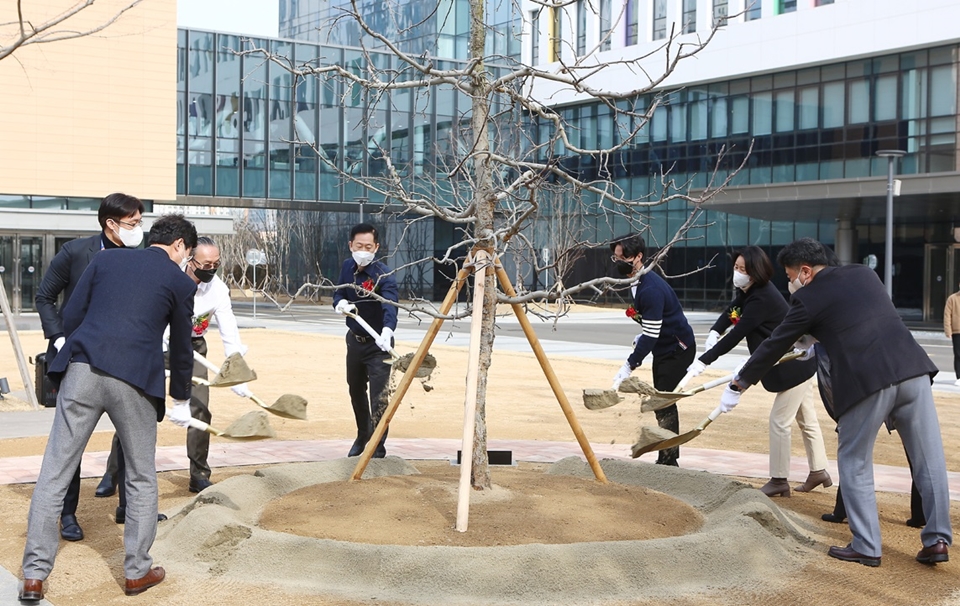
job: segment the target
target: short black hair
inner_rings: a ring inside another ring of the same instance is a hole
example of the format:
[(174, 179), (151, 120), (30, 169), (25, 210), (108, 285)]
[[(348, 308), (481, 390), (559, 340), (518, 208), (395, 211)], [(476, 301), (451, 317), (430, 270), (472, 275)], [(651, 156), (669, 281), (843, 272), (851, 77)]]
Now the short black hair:
[(367, 223), (361, 223), (356, 225), (351, 229), (349, 241), (352, 242), (358, 234), (370, 233), (373, 235), (374, 243), (379, 245), (379, 234), (377, 229), (373, 226)]
[(610, 243), (610, 249), (615, 255), (615, 249), (618, 244), (623, 248), (623, 258), (634, 258), (640, 255), (645, 257), (645, 243), (642, 237), (638, 234), (629, 234), (615, 238)]
[(143, 214), (144, 210), (144, 206), (141, 200), (133, 196), (121, 193), (114, 193), (105, 197), (100, 204), (98, 211), (98, 221), (102, 229), (106, 229), (106, 220), (111, 219), (117, 221), (123, 218), (131, 215), (138, 211)]
[(169, 245), (182, 238), (186, 247), (191, 250), (196, 247), (198, 240), (196, 227), (181, 214), (168, 214), (162, 216), (155, 221), (150, 229), (149, 240), (150, 245), (158, 244)]
[(196, 246), (211, 246), (215, 248), (219, 248), (215, 241), (211, 238), (206, 236), (200, 236), (197, 238), (197, 242)]
[(743, 257), (746, 272), (753, 282), (755, 286), (761, 287), (767, 284), (773, 276), (773, 266), (768, 256), (760, 247), (754, 246), (747, 246), (736, 253), (735, 257)]
[(777, 257), (777, 263), (784, 268), (796, 268), (802, 265), (807, 265), (812, 267), (830, 264), (824, 245), (811, 237), (805, 237), (788, 244), (780, 251)]

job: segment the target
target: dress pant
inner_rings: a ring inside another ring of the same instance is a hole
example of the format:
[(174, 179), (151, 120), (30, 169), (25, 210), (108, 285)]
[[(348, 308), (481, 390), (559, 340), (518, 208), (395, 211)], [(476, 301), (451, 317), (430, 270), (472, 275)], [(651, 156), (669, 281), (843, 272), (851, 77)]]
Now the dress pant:
[[(186, 442), (187, 455), (190, 462), (190, 481), (195, 484), (200, 480), (210, 479), (211, 471), (207, 461), (209, 452), (210, 434), (205, 431), (193, 428), (188, 428)], [(209, 386), (196, 384), (192, 386), (190, 404), (191, 416), (196, 419), (209, 424), (212, 418), (209, 408)], [(206, 358), (207, 350), (207, 345), (204, 337), (192, 339), (193, 350)], [(208, 379), (207, 368), (201, 363), (194, 361), (194, 367), (193, 376), (203, 379)]]
[[(654, 386), (659, 391), (673, 391), (685, 375), (687, 369), (693, 362), (696, 356), (696, 351), (694, 347), (683, 349), (678, 346), (675, 350), (667, 354), (654, 357), (652, 370)], [(678, 409), (676, 404), (654, 411), (659, 426), (679, 435), (679, 422)], [(679, 447), (659, 451), (657, 464), (665, 465), (678, 466), (679, 452)]]
[(957, 379), (960, 380), (960, 334), (953, 334), (951, 337), (953, 350), (955, 374)]
[(389, 361), (389, 355), (378, 347), (372, 338), (360, 336), (349, 330), (346, 335), (347, 354), (346, 359), (346, 377), (357, 428), (357, 438), (364, 443), (368, 440), (381, 417), (388, 403), (388, 385), (391, 366), (385, 362)]
[(931, 546), (943, 539), (949, 546), (952, 542), (949, 490), (942, 439), (928, 375), (923, 375), (891, 386), (872, 394), (846, 411), (838, 420), (838, 462), (841, 488), (852, 534), (851, 548), (867, 557), (881, 557), (881, 539), (875, 492), (872, 453), (877, 434), (888, 418), (892, 420), (908, 455), (914, 481), (921, 496), (926, 525), (920, 533), (923, 546)]
[(24, 579), (46, 580), (53, 568), (60, 540), (58, 520), (64, 496), (87, 443), (102, 415), (107, 413), (127, 454), (125, 487), (129, 495), (124, 534), (125, 559), (124, 568), (126, 578), (141, 578), (149, 572), (153, 562), (149, 552), (157, 531), (158, 495), (155, 459), (157, 427), (157, 412), (150, 400), (142, 391), (125, 382), (94, 369), (87, 364), (74, 362), (68, 366), (60, 388), (53, 424), (29, 510), (27, 533), (22, 566)]
[(824, 443), (816, 413), (813, 384), (815, 378), (810, 379), (792, 388), (776, 394), (769, 418), (770, 474), (771, 478), (788, 478), (790, 469), (792, 424), (795, 419), (800, 428), (810, 472), (826, 469), (827, 459)]

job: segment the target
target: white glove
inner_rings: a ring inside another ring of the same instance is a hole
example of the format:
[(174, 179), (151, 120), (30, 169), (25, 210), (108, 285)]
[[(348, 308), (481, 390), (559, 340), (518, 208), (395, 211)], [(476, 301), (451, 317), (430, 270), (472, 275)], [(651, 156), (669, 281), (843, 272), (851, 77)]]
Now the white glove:
[(736, 407), (739, 402), (741, 395), (741, 391), (736, 391), (730, 388), (729, 383), (720, 397), (720, 408), (723, 413), (731, 412)]
[(622, 382), (626, 379), (631, 376), (632, 372), (629, 362), (625, 362), (619, 370), (615, 376), (612, 387), (613, 390), (617, 390)]
[(707, 365), (698, 359), (694, 359), (696, 360), (687, 368), (687, 372), (691, 377), (695, 377), (701, 374), (705, 369)]
[(355, 313), (356, 309), (356, 306), (345, 299), (341, 299), (335, 307), (335, 311), (339, 314), (344, 315), (348, 312)]
[(721, 335), (715, 330), (711, 330), (708, 335), (705, 341), (704, 348), (704, 352), (708, 351), (716, 345), (719, 340)]
[(173, 408), (167, 411), (167, 415), (170, 421), (176, 425), (185, 428), (189, 426), (191, 415), (189, 404), (189, 400), (173, 400), (174, 404)]
[(392, 342), (393, 330), (387, 327), (384, 327), (379, 338), (375, 340), (375, 342), (379, 348), (385, 352), (389, 352), (392, 348)]
[(811, 345), (806, 350), (795, 349), (794, 352), (798, 352), (802, 351), (804, 353), (797, 359), (800, 361), (806, 361), (811, 359), (815, 357), (815, 349), (813, 345)]
[(54, 342), (54, 348), (55, 348), (57, 352), (59, 352), (63, 346), (65, 342), (65, 338), (63, 336), (59, 336)]
[(230, 389), (237, 395), (243, 398), (249, 398), (254, 395), (247, 387), (246, 382), (241, 384), (233, 385)]

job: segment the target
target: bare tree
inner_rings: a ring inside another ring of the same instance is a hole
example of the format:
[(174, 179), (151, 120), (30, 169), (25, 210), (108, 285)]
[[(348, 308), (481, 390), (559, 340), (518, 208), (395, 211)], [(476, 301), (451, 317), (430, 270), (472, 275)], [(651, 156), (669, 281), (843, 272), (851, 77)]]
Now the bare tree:
[[(378, 50), (363, 47), (364, 64), (340, 65), (319, 59), (298, 65), (265, 49), (252, 47), (243, 54), (262, 57), (288, 70), (296, 79), (314, 77), (344, 85), (341, 100), (345, 106), (363, 98), (365, 132), (378, 132), (376, 108), (404, 95), (414, 95), (413, 112), (425, 112), (427, 95), (446, 90), (469, 100), (468, 105), (433, 135), (433, 147), (423, 157), (391, 146), (391, 137), (371, 137), (366, 145), (357, 145), (364, 160), (340, 164), (318, 149), (316, 155), (346, 181), (388, 201), (409, 217), (434, 217), (454, 224), (463, 236), (443, 253), (420, 261), (448, 263), (482, 249), (496, 259), (530, 263), (533, 272), (551, 272), (554, 278), (509, 298), (497, 290), (492, 272), (475, 278), (485, 280), (477, 400), (477, 425), (472, 484), (478, 490), (490, 486), (485, 437), (486, 380), (494, 342), (496, 305), (500, 302), (562, 301), (585, 289), (623, 288), (632, 280), (602, 277), (567, 285), (562, 277), (585, 247), (598, 245), (581, 225), (585, 213), (642, 234), (648, 230), (648, 209), (678, 200), (688, 204), (688, 219), (652, 255), (644, 272), (653, 268), (674, 245), (692, 237), (688, 233), (701, 217), (703, 204), (715, 196), (741, 169), (750, 150), (738, 150), (735, 157), (723, 149), (699, 186), (688, 175), (675, 180), (672, 166), (662, 162), (652, 191), (637, 195), (623, 190), (613, 175), (622, 152), (641, 146), (639, 137), (666, 98), (657, 91), (681, 61), (697, 55), (710, 41), (724, 22), (720, 20), (705, 37), (671, 34), (655, 50), (633, 59), (598, 58), (600, 44), (580, 57), (551, 39), (555, 62), (546, 66), (527, 65), (503, 55), (487, 55), (486, 38), (504, 35), (488, 26), (485, 0), (470, 0), (470, 30), (467, 60), (460, 65), (406, 52), (393, 38), (374, 28), (354, 0), (340, 18), (352, 20)], [(550, 102), (559, 94), (573, 93), (579, 100), (596, 102), (611, 114), (614, 131), (608, 139), (588, 138)], [(573, 0), (534, 0), (553, 18), (570, 20), (565, 9)], [(539, 254), (531, 226), (538, 221), (552, 231), (548, 255)], [(603, 75), (614, 70), (634, 76), (619, 90), (602, 85)], [(571, 156), (590, 161), (593, 167), (589, 173), (564, 161)], [(375, 158), (381, 169), (364, 171), (354, 167)], [(407, 305), (411, 312), (432, 312), (427, 305)], [(377, 11), (390, 11), (391, 3), (377, 4)], [(393, 55), (392, 66), (381, 58), (380, 53)]]
[[(104, 30), (115, 22), (125, 13), (140, 4), (143, 0), (134, 0), (124, 6), (101, 23), (95, 26), (82, 29), (73, 29), (68, 22), (80, 13), (93, 6), (98, 0), (83, 0), (39, 23), (35, 23), (23, 10), (23, 0), (15, 0), (16, 16), (14, 20), (0, 23), (0, 60), (7, 58), (20, 48), (31, 45), (57, 42), (94, 35)], [(105, 0), (100, 0), (101, 5)]]

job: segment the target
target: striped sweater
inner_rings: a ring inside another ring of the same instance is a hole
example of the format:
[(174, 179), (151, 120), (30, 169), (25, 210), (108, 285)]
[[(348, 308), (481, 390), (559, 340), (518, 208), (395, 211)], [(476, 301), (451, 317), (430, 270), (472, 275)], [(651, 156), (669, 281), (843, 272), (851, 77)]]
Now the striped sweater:
[(642, 333), (636, 344), (634, 351), (627, 360), (632, 368), (640, 366), (647, 355), (652, 352), (655, 357), (669, 354), (678, 348), (683, 349), (696, 346), (694, 334), (683, 312), (682, 307), (674, 291), (656, 272), (650, 271), (642, 276), (634, 288), (633, 315), (628, 309), (628, 315), (641, 325)]

